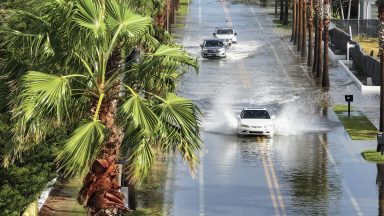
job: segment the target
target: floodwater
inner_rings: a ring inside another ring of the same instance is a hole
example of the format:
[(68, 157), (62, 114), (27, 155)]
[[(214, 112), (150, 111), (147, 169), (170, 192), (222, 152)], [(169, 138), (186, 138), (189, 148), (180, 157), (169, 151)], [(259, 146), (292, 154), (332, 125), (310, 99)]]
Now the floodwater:
[[(177, 216), (292, 215), (378, 215), (378, 194), (376, 182), (377, 166), (362, 163), (359, 155), (360, 149), (370, 144), (352, 145), (343, 128), (330, 108), (330, 104), (341, 100), (340, 92), (356, 91), (351, 81), (340, 75), (331, 74), (331, 81), (337, 84), (328, 92), (319, 89), (305, 66), (305, 62), (294, 50), (288, 38), (279, 30), (274, 28), (272, 12), (254, 1), (191, 0), (186, 28), (176, 30), (175, 34), (190, 53), (196, 56), (200, 62), (199, 76), (191, 72), (184, 74), (179, 87), (179, 93), (195, 101), (204, 113), (202, 128), (202, 136), (205, 146), (197, 176), (192, 178), (184, 163), (178, 158), (171, 159), (168, 166), (164, 213), (168, 215)], [(275, 124), (276, 134), (273, 138), (257, 137), (240, 137), (236, 135), (238, 116), (241, 110), (246, 107), (266, 107), (276, 118)], [(203, 59), (200, 54), (200, 45), (204, 39), (211, 38), (215, 27), (233, 26), (238, 34), (238, 43), (228, 48), (226, 59)], [(378, 102), (376, 100), (369, 100), (365, 105)]]

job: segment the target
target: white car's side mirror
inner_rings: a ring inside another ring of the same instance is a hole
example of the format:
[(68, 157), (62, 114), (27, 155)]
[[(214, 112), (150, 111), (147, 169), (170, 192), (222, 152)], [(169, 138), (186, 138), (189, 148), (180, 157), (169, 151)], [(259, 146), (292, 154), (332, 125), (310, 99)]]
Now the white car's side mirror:
[(203, 47), (202, 43), (201, 45), (200, 43), (200, 47)]
[(237, 34), (238, 33), (234, 33), (235, 37)]
[(276, 117), (277, 116), (273, 115), (272, 114), (271, 119), (275, 119)]
[(214, 36), (216, 36), (216, 33), (213, 33)]

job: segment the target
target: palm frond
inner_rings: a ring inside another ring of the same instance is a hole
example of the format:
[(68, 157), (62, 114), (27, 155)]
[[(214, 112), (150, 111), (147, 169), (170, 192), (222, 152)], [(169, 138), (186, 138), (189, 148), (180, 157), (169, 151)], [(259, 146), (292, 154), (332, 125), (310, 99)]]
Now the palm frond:
[(98, 3), (100, 1), (86, 0), (78, 0), (76, 3), (77, 8), (77, 12), (74, 18), (75, 22), (80, 26), (84, 27), (86, 29), (90, 30), (94, 35), (97, 38), (104, 36), (106, 28), (105, 20), (104, 19), (104, 15), (101, 9), (102, 6)]
[(159, 120), (155, 114), (140, 95), (136, 93), (130, 88), (131, 93), (128, 98), (119, 108), (118, 113), (120, 124), (125, 125), (131, 123), (137, 128), (139, 127), (149, 133), (154, 131), (156, 128)]
[(68, 105), (71, 101), (71, 90), (69, 76), (58, 76), (36, 71), (30, 71), (22, 77), (21, 86), (21, 91), (14, 102), (14, 108), (12, 111), (14, 114), (15, 126), (13, 130), (15, 134), (15, 139), (21, 142), (25, 142), (27, 140), (41, 141), (45, 137), (45, 133), (54, 127), (64, 124), (69, 116), (68, 109)]
[(74, 131), (69, 138), (65, 143), (62, 149), (59, 150), (57, 154), (57, 161), (59, 164), (59, 169), (63, 171), (65, 175), (72, 175), (82, 173), (80, 172), (89, 171), (86, 169), (90, 164), (96, 157), (100, 151), (108, 131), (106, 126), (97, 121), (93, 121), (88, 119), (84, 119)]
[(151, 23), (151, 18), (139, 15), (130, 10), (126, 7), (122, 6), (117, 1), (113, 0), (108, 0), (110, 1), (106, 1), (106, 12), (108, 16), (107, 22), (109, 27), (112, 31), (111, 41), (110, 46), (111, 48), (115, 46), (116, 41), (119, 39), (128, 40), (133, 38), (138, 40), (147, 30)]
[(172, 93), (171, 93), (166, 96), (165, 101), (155, 107), (155, 111), (160, 117), (162, 127), (161, 127), (159, 131), (161, 137), (162, 148), (167, 151), (169, 150), (179, 152), (184, 160), (188, 163), (192, 173), (195, 169), (198, 162), (197, 152), (202, 149), (202, 142), (199, 136), (200, 116), (200, 111), (190, 100), (180, 97), (179, 97)]

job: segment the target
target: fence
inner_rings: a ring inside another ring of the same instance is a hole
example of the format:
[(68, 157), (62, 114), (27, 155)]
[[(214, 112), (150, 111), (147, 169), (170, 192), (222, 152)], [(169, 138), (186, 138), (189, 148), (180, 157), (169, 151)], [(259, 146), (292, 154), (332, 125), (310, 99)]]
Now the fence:
[(350, 57), (353, 62), (353, 67), (358, 71), (365, 75), (364, 76), (372, 78), (373, 85), (380, 85), (380, 62), (370, 56), (364, 54), (360, 46), (357, 42), (350, 40), (350, 36), (338, 28), (335, 28), (331, 30), (330, 29), (329, 34), (330, 40), (334, 49), (339, 50), (345, 54), (347, 50), (347, 43), (353, 44), (356, 46), (350, 48)]
[(378, 36), (377, 31), (378, 27), (378, 23), (379, 23), (377, 19), (361, 19), (359, 20), (355, 19), (345, 20), (337, 19), (330, 21), (337, 26), (336, 27), (340, 29), (345, 32), (349, 33), (349, 26), (351, 26), (352, 31), (352, 35), (363, 34), (370, 37), (376, 37)]

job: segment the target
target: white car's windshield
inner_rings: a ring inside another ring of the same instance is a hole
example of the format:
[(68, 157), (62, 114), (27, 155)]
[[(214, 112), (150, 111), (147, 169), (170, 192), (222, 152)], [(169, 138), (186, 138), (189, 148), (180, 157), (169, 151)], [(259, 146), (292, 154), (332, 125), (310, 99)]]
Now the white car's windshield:
[(211, 40), (213, 41), (206, 41), (205, 43), (205, 47), (223, 47), (224, 45), (222, 41), (215, 41)]
[(241, 114), (241, 118), (244, 119), (270, 119), (270, 117), (269, 113), (265, 110), (244, 110)]
[(217, 29), (217, 32), (215, 33), (220, 34), (233, 34), (233, 30), (231, 29)]

